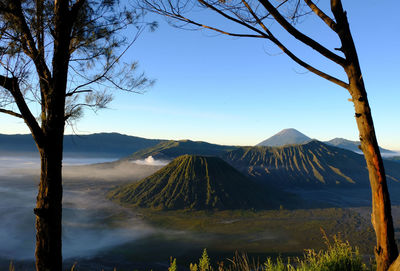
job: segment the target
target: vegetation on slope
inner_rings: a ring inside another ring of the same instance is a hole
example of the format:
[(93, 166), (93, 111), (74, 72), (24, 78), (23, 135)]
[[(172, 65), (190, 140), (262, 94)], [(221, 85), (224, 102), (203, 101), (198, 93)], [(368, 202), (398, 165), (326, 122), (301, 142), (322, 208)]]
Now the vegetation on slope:
[(140, 150), (134, 153), (126, 159), (135, 160), (144, 159), (151, 155), (155, 159), (171, 160), (179, 156), (187, 154), (192, 155), (196, 155), (219, 156), (223, 153), (237, 148), (232, 146), (227, 146), (212, 144), (205, 142), (198, 142), (189, 140), (185, 140), (175, 141), (171, 140), (169, 141), (161, 142), (154, 146), (146, 149)]
[(368, 217), (364, 217), (357, 212), (347, 209), (331, 208), (323, 209), (275, 210), (252, 211), (248, 210), (202, 211), (166, 211), (162, 212), (150, 210), (142, 211), (145, 220), (152, 226), (179, 232), (186, 232), (188, 237), (193, 234), (206, 238), (210, 236), (217, 241), (204, 242), (203, 246), (214, 252), (231, 251), (235, 249), (260, 256), (265, 255), (293, 254), (300, 255), (305, 248), (323, 249), (324, 245), (320, 237), (321, 235), (320, 229), (323, 228), (329, 236), (340, 232), (344, 239), (361, 247), (362, 253), (373, 254), (373, 248), (375, 243), (373, 231)]
[[(330, 146), (318, 141), (314, 140), (306, 144), (298, 145), (290, 145), (282, 147), (242, 147), (224, 154), (223, 159), (239, 170), (261, 180), (280, 186), (286, 187), (318, 185), (322, 184), (327, 185), (362, 185), (366, 186), (369, 185), (368, 173), (365, 161), (362, 156), (350, 151)], [(393, 181), (399, 182), (400, 178), (400, 167), (391, 161), (386, 161), (385, 165), (389, 179)]]
[[(190, 271), (211, 271), (215, 270), (224, 271), (364, 271), (369, 270), (363, 262), (357, 247), (353, 248), (348, 242), (343, 241), (334, 235), (332, 243), (326, 238), (327, 249), (318, 251), (312, 249), (306, 250), (302, 258), (288, 259), (284, 262), (280, 257), (275, 261), (269, 258), (262, 264), (259, 260), (249, 259), (247, 255), (236, 253), (234, 257), (225, 261), (221, 261), (214, 265), (212, 263), (206, 249), (204, 249), (202, 255), (197, 263), (192, 263), (188, 266)], [(171, 258), (168, 271), (178, 271), (178, 267), (176, 259)]]
[[(314, 140), (304, 144), (288, 145), (281, 147), (268, 147), (264, 146), (252, 147), (236, 147), (216, 145), (203, 142), (183, 141), (170, 141), (162, 142), (152, 147), (138, 151), (129, 157), (130, 160), (137, 160), (147, 158), (149, 155), (156, 159), (164, 159), (169, 160), (185, 154), (206, 155), (218, 156), (240, 171), (244, 174), (257, 179), (261, 181), (286, 188), (310, 186), (318, 187), (325, 186), (361, 186), (368, 187), (369, 183), (368, 173), (364, 157), (354, 152), (328, 145), (318, 141)], [(400, 165), (394, 161), (385, 160), (385, 168), (389, 182), (396, 183), (400, 182)]]
[(125, 204), (131, 204), (135, 206), (158, 209), (188, 209), (193, 210), (216, 209), (220, 210), (229, 209), (249, 209), (253, 208), (262, 209), (278, 208), (282, 200), (280, 197), (289, 197), (289, 194), (268, 189), (262, 185), (258, 184), (247, 178), (228, 164), (219, 158), (191, 155), (184, 155), (177, 158), (159, 171), (137, 183), (127, 185), (116, 189), (110, 192), (109, 197)]

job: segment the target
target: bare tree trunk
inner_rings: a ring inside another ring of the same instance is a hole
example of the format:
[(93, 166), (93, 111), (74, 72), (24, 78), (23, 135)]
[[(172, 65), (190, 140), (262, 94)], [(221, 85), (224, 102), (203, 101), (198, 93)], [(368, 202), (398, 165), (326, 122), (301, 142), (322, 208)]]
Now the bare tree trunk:
[(361, 73), (358, 73), (356, 68), (350, 66), (347, 73), (351, 75), (350, 82), (350, 91), (355, 109), (355, 115), (360, 137), (361, 147), (367, 164), (372, 194), (372, 210), (371, 219), (376, 235), (376, 240), (375, 255), (377, 263), (377, 270), (381, 271), (388, 270), (392, 262), (394, 262), (398, 255), (398, 251), (395, 239), (390, 200), (384, 167), (376, 137), (373, 122)]
[(62, 195), (63, 191), (62, 182), (62, 169), (63, 139), (65, 120), (65, 99), (68, 73), (70, 34), (72, 25), (69, 15), (69, 0), (57, 0), (54, 6), (55, 21), (54, 34), (54, 53), (52, 61), (53, 71), (53, 77), (48, 90), (44, 95), (45, 107), (42, 118), (42, 128), (45, 139), (42, 148), (39, 149), (41, 158), (41, 175), (36, 210), (35, 208), (36, 220), (36, 267), (37, 271), (62, 271)]
[(349, 85), (348, 89), (355, 109), (355, 115), (361, 143), (361, 148), (364, 154), (368, 169), (372, 196), (372, 210), (371, 219), (376, 235), (376, 246), (374, 251), (377, 264), (377, 271), (386, 271), (398, 256), (398, 250), (395, 239), (394, 232), (393, 221), (391, 213), (391, 205), (383, 163), (375, 133), (371, 112), (367, 97), (357, 53), (351, 33), (346, 14), (342, 6), (341, 0), (331, 0), (331, 10), (335, 17), (337, 25), (337, 31), (343, 47), (337, 49), (343, 52), (346, 58), (345, 71), (349, 80)]
[(41, 167), (41, 172), (39, 188), (37, 199), (37, 204), (35, 209), (36, 219), (36, 249), (35, 253), (36, 259), (36, 271), (62, 271), (62, 230), (61, 226), (62, 214), (62, 148), (63, 135), (61, 130), (55, 135), (53, 134), (45, 143), (44, 148), (40, 149)]

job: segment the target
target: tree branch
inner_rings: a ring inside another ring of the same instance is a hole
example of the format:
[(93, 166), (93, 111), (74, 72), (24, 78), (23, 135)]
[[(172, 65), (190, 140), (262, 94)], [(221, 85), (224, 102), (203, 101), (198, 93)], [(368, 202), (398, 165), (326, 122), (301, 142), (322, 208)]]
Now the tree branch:
[[(261, 38), (265, 38), (264, 35), (243, 34), (239, 33), (234, 33), (225, 31), (218, 28), (213, 27), (208, 25), (201, 24), (191, 20), (188, 18), (178, 14), (177, 14), (173, 16), (168, 16), (179, 20), (180, 20), (193, 25), (200, 26), (198, 27), (209, 29), (225, 35), (236, 37), (244, 37)], [(163, 14), (167, 16), (169, 15)]]
[(279, 12), (268, 0), (258, 0), (274, 18), (283, 28), (295, 38), (318, 52), (329, 59), (343, 67), (345, 66), (346, 60), (332, 52), (314, 40), (309, 37), (305, 35), (290, 24)]
[(41, 57), (45, 55), (44, 36), (43, 14), (43, 8), (44, 10), (43, 1), (39, 0), (36, 0), (36, 36), (38, 51), (38, 56)]
[[(112, 70), (114, 66), (134, 43), (137, 39), (143, 30), (143, 28), (140, 28), (133, 39), (126, 47), (110, 64), (105, 67), (103, 73), (99, 75), (95, 76), (95, 78), (91, 79), (88, 78), (76, 71), (74, 67), (70, 65), (70, 68), (87, 81), (87, 82), (81, 84), (77, 86), (72, 90), (66, 93), (65, 95), (66, 97), (75, 95), (75, 94), (83, 92), (91, 92), (91, 90), (78, 90), (81, 88), (98, 82), (107, 77), (107, 74)], [(115, 85), (120, 89), (132, 92), (136, 92), (134, 91), (125, 89), (120, 87), (121, 86)], [(108, 79), (108, 81), (114, 82)]]
[(307, 63), (303, 61), (294, 54), (288, 49), (278, 40), (273, 36), (270, 35), (270, 40), (274, 43), (287, 55), (293, 60), (300, 65), (308, 70), (321, 77), (338, 85), (346, 89), (350, 86), (346, 83), (317, 69)]
[(11, 78), (0, 75), (0, 86), (10, 92), (14, 99), (17, 106), (21, 114), (20, 114), (31, 131), (31, 132), (38, 147), (42, 146), (44, 142), (44, 136), (43, 132), (35, 119), (26, 103), (22, 93), (19, 87), (18, 81), (16, 77)]
[(3, 113), (11, 115), (15, 117), (21, 118), (23, 119), (22, 115), (13, 111), (5, 109), (0, 108), (0, 113)]
[(287, 48), (278, 40), (273, 36), (271, 36), (270, 40), (274, 43), (287, 55), (293, 60), (300, 65), (309, 71), (321, 77), (338, 85), (346, 89), (349, 89), (349, 84), (344, 82), (343, 81), (332, 76), (317, 69), (299, 58)]
[(70, 17), (71, 15), (70, 20), (71, 22), (75, 22), (77, 16), (80, 9), (81, 9), (83, 5), (86, 1), (87, 0), (77, 0), (73, 5), (70, 10)]
[(269, 38), (268, 37), (265, 33), (254, 27), (246, 23), (231, 16), (230, 16), (219, 9), (218, 9), (212, 5), (211, 5), (203, 0), (197, 0), (201, 3), (207, 7), (213, 10), (221, 15), (226, 18), (237, 23), (242, 25), (255, 32), (258, 33), (265, 38)]
[(336, 22), (329, 17), (310, 0), (304, 0), (305, 2), (315, 14), (321, 18), (333, 31), (337, 32), (337, 27)]
[(35, 45), (35, 42), (32, 35), (25, 18), (22, 10), (21, 1), (19, 0), (15, 0), (16, 6), (12, 13), (19, 23), (21, 28), (23, 37), (27, 46), (30, 49), (26, 53), (33, 61), (35, 63), (36, 69), (41, 78), (39, 79), (44, 79), (48, 84), (51, 79), (51, 74), (49, 69), (44, 59), (44, 55), (40, 55)]
[(94, 91), (90, 89), (85, 90), (81, 90), (75, 89), (74, 91), (68, 92), (67, 92), (65, 96), (68, 97), (72, 96), (76, 94), (83, 93), (88, 93)]
[(262, 21), (256, 14), (250, 6), (245, 0), (242, 0), (243, 3), (249, 11), (251, 15), (255, 18), (256, 21), (268, 34), (269, 30), (268, 29)]
[(293, 60), (300, 65), (310, 71), (317, 75), (326, 79), (338, 85), (347, 89), (348, 88), (348, 84), (317, 69), (307, 63), (303, 61), (299, 58), (283, 45), (261, 21), (250, 6), (246, 1), (247, 0), (242, 0), (242, 1), (251, 14), (265, 31), (266, 31), (268, 35), (270, 40), (275, 44), (287, 55)]
[(161, 8), (161, 7), (156, 6), (149, 2), (150, 1), (145, 0), (146, 5), (148, 6), (151, 11), (156, 13), (160, 15), (166, 16), (180, 21), (190, 24), (203, 28), (209, 29), (222, 34), (235, 37), (240, 37), (263, 38), (267, 38), (266, 34), (258, 29), (254, 27), (228, 15), (222, 11), (205, 2), (202, 0), (198, 0), (199, 2), (222, 15), (223, 16), (228, 19), (236, 22), (254, 31), (260, 35), (249, 34), (243, 33), (236, 33), (225, 31), (221, 29), (211, 26), (202, 24), (192, 20), (182, 15), (174, 8), (169, 0), (168, 1), (170, 4), (170, 11), (168, 11), (166, 7)]

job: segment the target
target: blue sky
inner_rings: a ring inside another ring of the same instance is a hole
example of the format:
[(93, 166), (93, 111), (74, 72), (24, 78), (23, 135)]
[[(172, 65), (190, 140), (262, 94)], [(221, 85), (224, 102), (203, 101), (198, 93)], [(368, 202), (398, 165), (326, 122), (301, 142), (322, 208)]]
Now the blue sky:
[[(138, 60), (141, 68), (149, 77), (157, 80), (155, 85), (142, 94), (115, 92), (115, 99), (107, 109), (95, 113), (87, 111), (84, 118), (80, 120), (75, 128), (76, 133), (115, 132), (149, 138), (201, 140), (219, 144), (254, 145), (285, 128), (295, 128), (313, 138), (328, 140), (335, 137), (357, 140), (358, 133), (354, 117), (353, 105), (347, 101), (349, 95), (346, 90), (307, 72), (292, 61), (266, 40), (232, 38), (207, 31), (187, 31), (169, 26), (162, 17), (149, 16), (159, 22), (160, 26), (154, 33), (144, 32), (124, 58)], [(400, 27), (398, 21), (399, 2), (394, 0), (385, 1), (371, 0), (365, 1), (343, 0), (358, 51), (371, 106), (380, 146), (400, 151), (399, 103), (400, 99)], [(324, 24), (311, 17), (297, 26), (331, 49), (339, 45)], [(288, 40), (289, 46), (305, 59), (322, 69), (344, 78), (340, 71), (310, 50), (298, 45), (296, 41)], [(29, 133), (23, 122), (15, 118), (1, 115), (1, 133)], [(195, 15), (206, 23), (216, 24), (221, 23), (226, 27), (233, 27), (206, 13)], [(71, 129), (67, 128), (66, 133), (72, 133)]]

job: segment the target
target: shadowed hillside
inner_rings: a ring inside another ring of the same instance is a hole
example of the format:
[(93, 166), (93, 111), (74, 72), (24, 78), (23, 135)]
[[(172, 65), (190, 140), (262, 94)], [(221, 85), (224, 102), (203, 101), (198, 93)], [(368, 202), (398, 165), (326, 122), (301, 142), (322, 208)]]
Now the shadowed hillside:
[(269, 190), (265, 187), (254, 182), (247, 178), (221, 159), (216, 157), (209, 157), (190, 155), (184, 155), (177, 158), (160, 170), (139, 182), (118, 188), (110, 192), (109, 197), (124, 204), (129, 204), (140, 207), (147, 207), (157, 209), (185, 209), (196, 210), (215, 209), (219, 210), (230, 209), (248, 209), (252, 208), (265, 209), (278, 208), (283, 202), (287, 202), (294, 197), (289, 194), (274, 190)]
[[(89, 156), (108, 156), (123, 157), (139, 150), (151, 147), (163, 141), (164, 140), (153, 139), (149, 139), (125, 135), (117, 133), (96, 133), (98, 134), (82, 135), (64, 135), (64, 154), (69, 155), (71, 154)], [(32, 137), (30, 134), (8, 135), (0, 134), (0, 153), (37, 153), (37, 149)]]
[[(342, 185), (349, 185), (354, 186), (358, 185), (365, 186), (369, 185), (368, 173), (363, 156), (350, 151), (330, 146), (315, 140), (306, 144), (298, 145), (290, 145), (282, 147), (245, 147), (226, 153), (222, 158), (241, 171), (264, 181), (283, 187), (301, 186)], [(389, 182), (394, 181), (399, 182), (400, 178), (400, 165), (390, 161), (385, 161), (385, 166)]]

